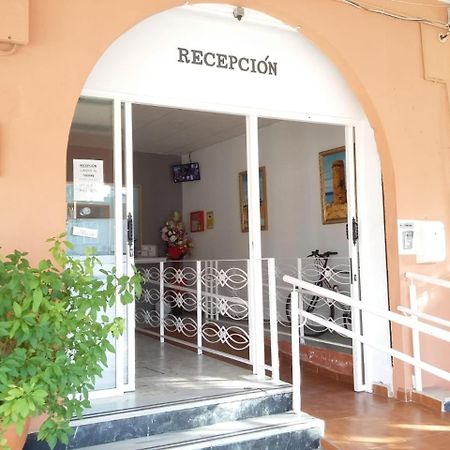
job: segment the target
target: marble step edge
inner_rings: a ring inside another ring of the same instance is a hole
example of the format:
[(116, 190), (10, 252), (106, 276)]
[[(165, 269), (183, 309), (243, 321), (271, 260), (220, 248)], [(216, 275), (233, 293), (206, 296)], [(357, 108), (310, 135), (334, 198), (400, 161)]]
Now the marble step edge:
[[(182, 406), (150, 408), (137, 412), (122, 414), (118, 413), (106, 418), (102, 416), (102, 421), (97, 421), (95, 417), (76, 421), (71, 424), (75, 433), (70, 438), (68, 448), (73, 449), (124, 441), (183, 430), (190, 430), (219, 423), (244, 420), (261, 416), (284, 413), (292, 409), (292, 388), (261, 390), (245, 394), (216, 397), (202, 401), (186, 402)], [(25, 447), (26, 450), (48, 450), (48, 445), (37, 440), (37, 433), (29, 433)], [(55, 450), (65, 450), (66, 446), (58, 444)]]
[(256, 388), (240, 393), (235, 393), (206, 396), (202, 398), (197, 398), (193, 400), (185, 399), (177, 401), (130, 408), (114, 411), (89, 414), (80, 419), (74, 419), (69, 423), (73, 428), (94, 423), (98, 423), (143, 416), (153, 414), (163, 413), (212, 405), (220, 403), (222, 404), (240, 401), (263, 399), (271, 396), (285, 394), (292, 394), (292, 386), (284, 384), (279, 386), (275, 386), (271, 388)]
[[(101, 445), (80, 448), (79, 450), (138, 450), (167, 450), (171, 449), (196, 450), (216, 448), (224, 449), (229, 448), (235, 449), (236, 444), (247, 442), (255, 442), (287, 434), (298, 433), (295, 437), (289, 437), (290, 443), (296, 445), (289, 448), (296, 449), (320, 449), (320, 440), (324, 433), (324, 421), (313, 417), (305, 413), (298, 414), (288, 412), (285, 413), (259, 417), (238, 421), (221, 423), (178, 432), (172, 432), (161, 435), (155, 435), (145, 438), (138, 438)], [(273, 445), (263, 447), (258, 444), (257, 448), (287, 448)], [(303, 445), (298, 447), (298, 440), (303, 440)]]

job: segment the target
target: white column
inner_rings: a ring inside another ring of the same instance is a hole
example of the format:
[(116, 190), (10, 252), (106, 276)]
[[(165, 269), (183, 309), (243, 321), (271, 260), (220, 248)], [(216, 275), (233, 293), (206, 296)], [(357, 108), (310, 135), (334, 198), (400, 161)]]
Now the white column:
[(247, 177), (248, 199), (249, 239), (249, 252), (250, 268), (252, 276), (250, 278), (253, 284), (252, 293), (252, 297), (248, 300), (253, 304), (251, 309), (253, 316), (253, 331), (254, 335), (250, 338), (254, 340), (254, 361), (258, 378), (265, 378), (264, 341), (263, 304), (262, 279), (261, 254), (261, 230), (260, 207), (259, 164), (258, 129), (258, 120), (256, 116), (246, 116), (246, 132), (247, 144), (246, 148), (247, 156)]

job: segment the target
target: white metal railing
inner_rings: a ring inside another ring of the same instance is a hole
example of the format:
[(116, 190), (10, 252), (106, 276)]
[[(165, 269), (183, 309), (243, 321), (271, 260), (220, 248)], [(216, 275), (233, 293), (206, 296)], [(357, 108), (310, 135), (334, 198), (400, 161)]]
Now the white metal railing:
[[(349, 296), (351, 290), (350, 273), (350, 258), (338, 257), (329, 257), (326, 262), (322, 259), (304, 257), (302, 258), (275, 258), (276, 284), (276, 292), (278, 311), (279, 330), (280, 338), (290, 340), (291, 336), (291, 321), (289, 309), (290, 288), (283, 281), (283, 275), (289, 275)], [(310, 311), (314, 310), (317, 314), (348, 329), (352, 329), (352, 319), (351, 310), (345, 305), (336, 301), (329, 302), (326, 298), (313, 295), (307, 296), (302, 297), (303, 303), (302, 308)], [(308, 321), (300, 330), (300, 339), (302, 344), (319, 342), (338, 349), (352, 349), (352, 344), (350, 340), (335, 332), (329, 327), (322, 327)], [(264, 294), (268, 288), (268, 280), (263, 279)]]
[(348, 337), (355, 341), (369, 346), (375, 349), (388, 354), (392, 357), (403, 361), (415, 367), (428, 372), (450, 382), (450, 373), (442, 369), (422, 361), (419, 356), (412, 357), (395, 349), (377, 344), (360, 334), (328, 321), (314, 314), (298, 308), (299, 302), (299, 289), (302, 294), (312, 294), (324, 297), (334, 301), (340, 302), (350, 307), (355, 311), (374, 315), (411, 329), (450, 343), (450, 332), (438, 327), (420, 322), (415, 318), (409, 317), (379, 308), (354, 301), (349, 297), (294, 277), (286, 275), (282, 279), (293, 286), (291, 294), (292, 302), (292, 366), (294, 399), (293, 408), (296, 412), (300, 412), (300, 361), (297, 354), (294, 355), (294, 349), (298, 349), (299, 335), (296, 321), (298, 315), (301, 320), (299, 327), (303, 327), (308, 320), (327, 327)]
[[(398, 310), (408, 317), (416, 324), (421, 323), (420, 320), (429, 322), (439, 326), (446, 331), (445, 328), (450, 330), (450, 321), (420, 311), (417, 294), (417, 282), (439, 287), (450, 289), (450, 281), (421, 274), (409, 272), (405, 272), (405, 277), (409, 283), (409, 308), (399, 305)], [(414, 327), (412, 331), (412, 344), (413, 356), (416, 361), (421, 361), (421, 349), (419, 329)], [(423, 388), (422, 377), (422, 369), (417, 363), (414, 367), (414, 372), (413, 385), (415, 389), (420, 392)]]
[[(136, 302), (136, 323), (147, 328), (146, 332), (159, 337), (162, 343), (166, 340), (180, 343), (197, 349), (198, 355), (207, 352), (238, 361), (253, 367), (253, 373), (263, 377), (266, 370), (270, 371), (274, 380), (279, 381), (278, 331), (275, 277), (275, 263), (272, 258), (262, 261), (238, 260), (172, 261), (149, 264), (140, 268), (144, 281), (143, 295)], [(257, 327), (264, 327), (264, 317), (255, 317), (255, 302), (263, 300), (252, 297), (250, 276), (252, 265), (256, 263), (265, 272), (269, 283), (269, 329), (271, 340), (271, 364), (264, 364), (264, 343), (257, 339)], [(258, 364), (257, 354), (263, 361), (262, 369)], [(215, 344), (220, 344), (224, 351), (214, 348)], [(179, 338), (173, 336), (175, 331)], [(178, 308), (178, 314), (173, 311)]]

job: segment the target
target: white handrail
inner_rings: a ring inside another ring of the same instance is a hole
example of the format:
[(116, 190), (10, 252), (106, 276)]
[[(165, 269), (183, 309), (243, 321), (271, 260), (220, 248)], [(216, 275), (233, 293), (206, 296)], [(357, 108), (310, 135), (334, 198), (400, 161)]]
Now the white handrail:
[[(420, 332), (424, 333), (443, 340), (450, 343), (450, 332), (437, 327), (419, 322), (419, 315), (423, 315), (403, 307), (398, 308), (413, 315), (406, 317), (394, 312), (388, 311), (358, 302), (356, 302), (350, 298), (341, 294), (290, 276), (284, 275), (283, 280), (292, 285), (294, 293), (298, 288), (309, 293), (337, 301), (365, 312), (373, 314), (395, 323), (411, 328), (417, 339)], [(422, 390), (421, 369), (446, 380), (450, 382), (450, 372), (446, 371), (421, 360), (420, 353), (416, 347), (413, 357), (392, 348), (380, 345), (372, 342), (361, 335), (306, 311), (298, 312), (303, 318), (308, 319), (318, 324), (371, 347), (388, 354), (393, 357), (401, 360), (413, 366), (415, 371), (416, 383), (415, 389)], [(293, 379), (294, 383), (300, 382)]]
[[(417, 273), (410, 272), (406, 272), (405, 277), (409, 282), (409, 297), (410, 307), (409, 309), (402, 306), (397, 307), (399, 310), (410, 315), (415, 324), (419, 323), (419, 319), (422, 319), (449, 328), (449, 322), (443, 319), (419, 311), (416, 282), (421, 282), (449, 289), (450, 287), (450, 281)], [(421, 343), (418, 329), (415, 327), (412, 331), (412, 342), (413, 356), (417, 361), (421, 361)], [(421, 369), (418, 365), (414, 365), (414, 370), (413, 385), (418, 392), (422, 391), (422, 378)]]
[(410, 308), (401, 305), (396, 308), (401, 312), (411, 316), (416, 316), (421, 319), (436, 323), (437, 324), (445, 327), (450, 328), (450, 321), (441, 318), (425, 313), (417, 311), (414, 311)]
[(287, 275), (283, 276), (283, 281), (308, 291), (319, 296), (326, 297), (347, 305), (378, 316), (387, 320), (394, 322), (412, 329), (416, 329), (423, 333), (445, 341), (450, 343), (450, 332), (441, 329), (437, 327), (419, 322), (415, 323), (408, 317), (389, 311), (359, 302), (356, 302), (349, 297), (341, 294), (290, 276)]
[(426, 371), (444, 379), (450, 382), (450, 373), (444, 370), (422, 361), (416, 361), (416, 359), (397, 350), (374, 343), (366, 338), (343, 327), (312, 314), (305, 311), (299, 311), (300, 315), (321, 325), (369, 346), (375, 349), (386, 353), (393, 357), (401, 360), (414, 366), (417, 366)]
[(450, 289), (450, 281), (439, 278), (411, 272), (406, 272), (404, 277), (410, 280), (419, 281)]

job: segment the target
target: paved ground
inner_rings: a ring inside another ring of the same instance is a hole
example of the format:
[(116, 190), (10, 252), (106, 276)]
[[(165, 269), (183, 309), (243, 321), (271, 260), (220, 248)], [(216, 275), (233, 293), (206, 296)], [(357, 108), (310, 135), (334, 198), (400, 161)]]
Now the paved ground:
[(440, 413), (416, 404), (387, 399), (371, 394), (353, 392), (352, 388), (327, 378), (322, 378), (308, 371), (302, 371), (302, 409), (312, 415), (324, 419), (326, 423), (326, 437), (334, 446), (323, 445), (325, 449), (338, 448), (344, 450), (386, 449), (393, 450), (421, 450), (450, 449), (450, 413)]

